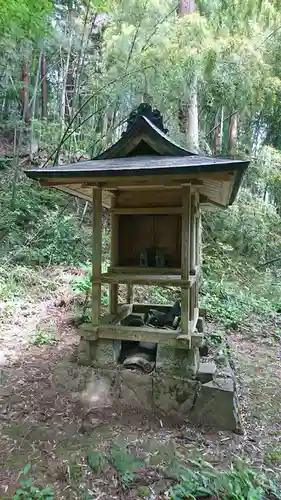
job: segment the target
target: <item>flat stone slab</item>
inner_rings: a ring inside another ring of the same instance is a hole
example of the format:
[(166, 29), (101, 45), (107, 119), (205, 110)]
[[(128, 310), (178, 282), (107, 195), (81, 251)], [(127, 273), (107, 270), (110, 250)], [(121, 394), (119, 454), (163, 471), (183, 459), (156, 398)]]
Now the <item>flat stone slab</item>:
[(195, 400), (195, 403), (191, 413), (191, 420), (198, 424), (216, 427), (217, 428), (236, 431), (239, 426), (239, 417), (234, 382), (232, 378), (218, 378), (205, 384), (202, 384)]
[(213, 380), (214, 377), (217, 370), (216, 364), (212, 361), (204, 363), (200, 362), (199, 367), (196, 377), (197, 379), (198, 380), (203, 384), (207, 383)]

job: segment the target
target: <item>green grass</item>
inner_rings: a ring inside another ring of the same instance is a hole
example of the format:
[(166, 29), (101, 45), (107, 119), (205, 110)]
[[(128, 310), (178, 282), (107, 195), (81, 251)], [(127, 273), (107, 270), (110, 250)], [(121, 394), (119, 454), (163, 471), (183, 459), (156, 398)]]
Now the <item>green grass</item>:
[(87, 462), (89, 466), (94, 472), (99, 473), (103, 470), (106, 464), (106, 458), (104, 454), (99, 451), (92, 451), (88, 454), (87, 458)]
[(137, 470), (144, 465), (143, 462), (137, 459), (127, 450), (127, 446), (122, 443), (118, 443), (113, 446), (109, 458), (109, 460), (112, 465), (118, 472), (120, 480), (122, 486), (125, 490), (129, 488), (134, 479), (136, 475)]
[(51, 488), (41, 488), (36, 485), (33, 478), (28, 475), (31, 469), (31, 465), (27, 464), (24, 469), (20, 477), (20, 488), (18, 488), (14, 496), (13, 495), (13, 500), (54, 500), (54, 496), (53, 492)]
[(274, 449), (269, 451), (265, 454), (264, 461), (265, 463), (269, 465), (272, 464), (281, 464), (281, 449)]
[(35, 331), (31, 336), (29, 340), (30, 344), (37, 346), (51, 345), (55, 345), (58, 341), (53, 333), (38, 326), (37, 326)]
[(208, 463), (194, 462), (192, 468), (183, 468), (179, 471), (181, 482), (169, 489), (169, 498), (172, 500), (191, 499), (195, 500), (199, 497), (209, 497), (226, 500), (264, 500), (270, 494), (275, 495), (275, 499), (280, 499), (281, 495), (274, 483), (267, 479), (265, 475), (259, 471), (255, 471), (240, 459), (236, 459), (229, 469), (222, 471), (218, 471)]

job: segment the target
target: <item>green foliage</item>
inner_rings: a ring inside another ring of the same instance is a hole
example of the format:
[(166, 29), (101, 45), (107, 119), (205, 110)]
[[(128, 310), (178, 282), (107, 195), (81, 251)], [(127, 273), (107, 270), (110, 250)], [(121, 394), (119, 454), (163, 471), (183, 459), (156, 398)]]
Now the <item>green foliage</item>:
[(98, 451), (93, 451), (88, 454), (87, 458), (87, 462), (89, 466), (94, 472), (99, 473), (103, 470), (105, 465), (106, 461), (104, 454)]
[(49, 345), (53, 345), (57, 343), (57, 340), (55, 336), (52, 332), (45, 330), (37, 326), (35, 332), (30, 338), (30, 344), (37, 346)]
[[(3, 215), (0, 224), (0, 234), (4, 235), (0, 243), (0, 255), (5, 263), (10, 262), (45, 264), (76, 264), (87, 260), (90, 254), (90, 237), (85, 230), (79, 226), (79, 222), (75, 216), (68, 213), (71, 207), (72, 199), (54, 190), (42, 190), (30, 182), (22, 181), (19, 185), (15, 206), (11, 207), (11, 196), (9, 190), (9, 184), (5, 188), (0, 200), (0, 208)], [(87, 246), (87, 238), (89, 238), (89, 243)]]
[(69, 480), (72, 482), (76, 483), (80, 481), (82, 477), (83, 473), (83, 470), (81, 464), (77, 463), (77, 462), (73, 460), (68, 463), (68, 472)]
[(53, 6), (52, 0), (41, 0), (38, 2), (35, 0), (21, 0), (23, 1), (13, 0), (7, 2), (4, 0), (0, 0), (0, 25), (1, 35), (8, 34), (16, 39), (20, 39), (26, 36), (30, 38), (41, 34), (45, 29), (47, 16), (51, 13)]
[(30, 463), (25, 466), (22, 474), (22, 478), (20, 481), (20, 488), (18, 489), (13, 497), (13, 500), (54, 500), (54, 494), (50, 488), (46, 488), (42, 489), (36, 486), (32, 477), (28, 477), (31, 467)]
[(253, 196), (248, 190), (241, 190), (237, 202), (231, 207), (225, 211), (220, 211), (210, 214), (204, 214), (204, 236), (205, 244), (212, 246), (216, 245), (216, 241), (226, 248), (221, 247), (224, 252), (227, 256), (239, 255), (248, 259), (252, 264), (256, 265), (275, 257), (278, 253), (281, 246), (280, 219), (274, 207)]
[(201, 290), (201, 305), (206, 308), (209, 316), (215, 320), (219, 320), (226, 328), (236, 328), (240, 325), (248, 318), (254, 315), (268, 318), (272, 313), (278, 309), (280, 302), (281, 287), (278, 279), (269, 272), (260, 273), (254, 268), (246, 264), (244, 260), (231, 259), (227, 256), (217, 252), (210, 254), (205, 254), (203, 269), (203, 280)]
[(281, 462), (281, 449), (279, 448), (280, 449), (276, 448), (278, 449), (274, 449), (267, 451), (264, 458), (264, 462), (269, 465), (272, 464), (280, 464)]
[(263, 500), (269, 494), (274, 494), (276, 499), (281, 497), (275, 485), (264, 476), (260, 471), (256, 471), (248, 467), (246, 463), (239, 459), (234, 462), (230, 469), (221, 472), (216, 470), (208, 463), (193, 463), (196, 467), (182, 470), (181, 475), (181, 482), (170, 489), (169, 496), (170, 500), (191, 499), (195, 500), (199, 497), (206, 497), (222, 498), (226, 500)]
[(92, 279), (92, 266), (90, 265), (86, 265), (81, 267), (83, 274), (74, 278), (72, 282), (73, 290), (77, 292), (85, 293), (86, 294), (90, 293), (91, 289)]
[(140, 460), (136, 459), (131, 453), (129, 453), (125, 445), (117, 443), (112, 449), (110, 456), (110, 461), (113, 467), (117, 470), (119, 474), (120, 480), (122, 486), (125, 490), (129, 488), (135, 477), (136, 472), (143, 464)]

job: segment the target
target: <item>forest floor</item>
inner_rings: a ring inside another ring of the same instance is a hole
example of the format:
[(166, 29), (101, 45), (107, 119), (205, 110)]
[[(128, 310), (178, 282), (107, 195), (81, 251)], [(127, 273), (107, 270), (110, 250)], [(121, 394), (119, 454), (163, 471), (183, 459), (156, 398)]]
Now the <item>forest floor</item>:
[[(236, 455), (246, 458), (252, 465), (273, 474), (281, 481), (281, 342), (273, 336), (270, 320), (264, 325), (254, 319), (242, 330), (230, 333), (228, 337), (237, 371), (245, 433), (241, 435), (209, 429), (196, 428), (188, 423), (183, 427), (173, 425), (164, 419), (126, 412), (103, 403), (104, 392), (91, 377), (91, 368), (77, 366), (73, 357), (79, 338), (73, 323), (73, 293), (69, 284), (73, 276), (71, 269), (55, 267), (32, 272), (23, 268), (17, 271), (6, 287), (6, 299), (0, 298), (0, 423), (1, 433), (0, 456), (0, 498), (11, 498), (18, 487), (20, 473), (27, 464), (31, 464), (31, 474), (37, 484), (42, 487), (49, 485), (53, 488), (57, 499), (135, 499), (142, 498), (161, 499), (168, 498), (165, 494), (174, 480), (173, 471), (176, 463), (187, 464), (190, 459), (202, 458), (217, 467), (226, 467)], [(114, 449), (118, 443), (131, 452), (122, 458)], [(129, 456), (142, 461), (146, 466), (133, 467)], [(88, 413), (89, 402), (95, 400), (95, 411)], [(44, 345), (31, 344), (32, 338)], [(124, 460), (128, 462), (128, 467), (124, 469)]]

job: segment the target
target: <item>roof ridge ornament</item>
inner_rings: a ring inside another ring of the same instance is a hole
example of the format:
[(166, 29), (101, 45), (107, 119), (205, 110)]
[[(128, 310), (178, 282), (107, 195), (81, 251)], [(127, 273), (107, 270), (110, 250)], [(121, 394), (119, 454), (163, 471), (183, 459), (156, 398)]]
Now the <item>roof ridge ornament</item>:
[(126, 131), (124, 131), (122, 135), (126, 134), (142, 115), (145, 117), (155, 126), (165, 134), (169, 131), (164, 127), (163, 118), (159, 110), (157, 109), (152, 109), (151, 105), (147, 103), (141, 103), (138, 107), (131, 112), (127, 121), (127, 126)]

